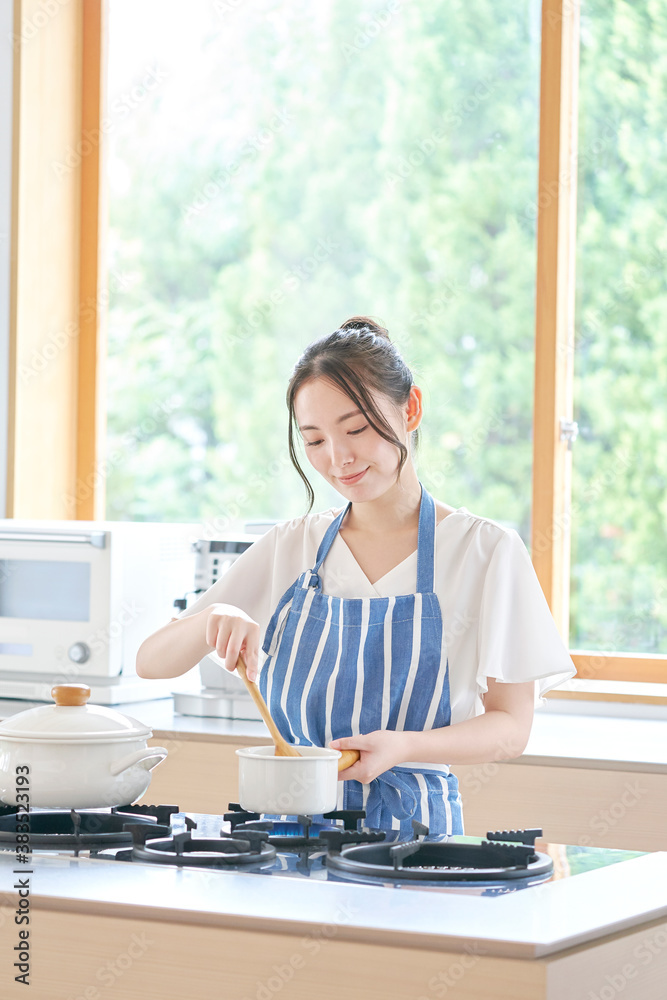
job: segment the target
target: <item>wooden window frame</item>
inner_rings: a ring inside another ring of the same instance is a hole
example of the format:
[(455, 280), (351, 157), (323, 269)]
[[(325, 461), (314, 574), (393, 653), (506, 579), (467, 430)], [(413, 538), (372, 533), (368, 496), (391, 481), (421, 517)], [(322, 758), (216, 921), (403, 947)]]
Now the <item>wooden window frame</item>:
[[(533, 488), (531, 544), (533, 564), (555, 620), (566, 641), (569, 633), (572, 450), (561, 436), (561, 420), (572, 421), (574, 350), (579, 40), (580, 0), (543, 0), (542, 15), (539, 170), (538, 183), (535, 391), (533, 425)], [(667, 657), (574, 650), (572, 654), (578, 679), (590, 682), (614, 681), (656, 683), (667, 682)], [(551, 697), (572, 697), (572, 691), (552, 691)]]
[(92, 520), (103, 517), (105, 467), (100, 457), (104, 454), (103, 357), (106, 296), (102, 255), (102, 224), (103, 84), (106, 76), (104, 51), (106, 0), (77, 0), (73, 3), (45, 5), (39, 0), (14, 0), (12, 186), (7, 487), (7, 517)]
[[(39, 28), (40, 38), (15, 45), (11, 331), (10, 338), (10, 443), (8, 469), (8, 516), (92, 519), (102, 516), (104, 500), (104, 445), (103, 366), (106, 299), (103, 257), (103, 206), (104, 102), (107, 0), (84, 0), (58, 9), (53, 23)], [(560, 419), (572, 420), (573, 393), (579, 30), (579, 0), (542, 0), (542, 16), (537, 244), (535, 394), (533, 425), (532, 557), (537, 575), (562, 636), (568, 636), (572, 452), (560, 434)], [(74, 94), (68, 82), (50, 77), (49, 90), (59, 89), (60, 118), (50, 127), (62, 130), (62, 147), (71, 144), (74, 121), (83, 152), (70, 177), (71, 230), (79, 239), (68, 246), (59, 270), (61, 318), (71, 315), (78, 331), (49, 401), (58, 400), (65, 415), (66, 446), (57, 453), (47, 453), (34, 438), (34, 421), (26, 433), (20, 421), (23, 413), (36, 412), (38, 420), (48, 419), (48, 408), (35, 387), (21, 384), (16, 371), (34, 345), (30, 327), (40, 318), (29, 307), (35, 285), (25, 281), (34, 233), (25, 199), (26, 186), (48, 175), (48, 166), (35, 143), (49, 97), (45, 86), (35, 87), (28, 70), (36, 67), (35, 43), (62, 68), (74, 59), (81, 85)], [(667, 682), (667, 657), (573, 651), (579, 678), (591, 681), (626, 681), (659, 684)], [(38, 18), (39, 0), (15, 0), (15, 39)], [(27, 498), (36, 495), (45, 467), (53, 487), (44, 502), (30, 503)], [(32, 474), (16, 462), (21, 449), (31, 457)], [(551, 692), (554, 697), (572, 697), (576, 691)], [(62, 503), (63, 487), (69, 488), (69, 506)]]

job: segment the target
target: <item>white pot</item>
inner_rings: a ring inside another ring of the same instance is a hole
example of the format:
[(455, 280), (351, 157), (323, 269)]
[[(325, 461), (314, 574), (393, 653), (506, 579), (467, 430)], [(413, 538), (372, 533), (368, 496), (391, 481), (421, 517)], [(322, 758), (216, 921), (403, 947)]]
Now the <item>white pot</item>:
[(0, 802), (10, 805), (23, 805), (38, 808), (98, 808), (130, 804), (142, 796), (150, 784), (151, 770), (167, 756), (166, 748), (146, 746), (153, 732), (137, 720), (105, 707), (85, 704), (91, 690), (84, 685), (73, 684), (54, 687), (51, 692), (57, 704), (30, 709), (0, 722)]
[(339, 750), (309, 746), (297, 746), (302, 757), (275, 757), (273, 745), (239, 749), (235, 752), (239, 759), (239, 803), (243, 808), (251, 812), (296, 815), (301, 814), (310, 815), (328, 812), (336, 808), (338, 788), (338, 759), (342, 756)]

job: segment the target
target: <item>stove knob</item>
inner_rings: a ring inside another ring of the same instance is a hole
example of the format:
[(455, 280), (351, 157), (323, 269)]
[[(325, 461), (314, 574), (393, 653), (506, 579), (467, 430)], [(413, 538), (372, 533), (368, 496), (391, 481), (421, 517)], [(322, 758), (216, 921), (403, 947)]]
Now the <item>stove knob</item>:
[(70, 647), (68, 651), (68, 655), (71, 660), (76, 663), (84, 663), (88, 661), (90, 657), (90, 649), (87, 644), (81, 642), (77, 642)]

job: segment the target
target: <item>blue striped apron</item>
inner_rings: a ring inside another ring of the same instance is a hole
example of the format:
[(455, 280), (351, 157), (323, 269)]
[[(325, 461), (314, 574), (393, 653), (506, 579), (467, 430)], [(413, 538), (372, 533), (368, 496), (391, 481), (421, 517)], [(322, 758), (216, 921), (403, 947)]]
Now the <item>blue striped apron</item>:
[[(314, 568), (306, 571), (286, 590), (270, 620), (262, 645), (266, 656), (260, 674), (260, 690), (281, 733), (291, 744), (327, 746), (332, 739), (369, 733), (377, 730), (422, 731), (448, 726), (451, 720), (448, 667), (440, 605), (434, 587), (436, 510), (434, 500), (423, 487), (419, 513), (417, 587), (415, 593), (391, 597), (349, 599), (323, 594), (319, 572), (351, 503), (332, 523), (321, 540)], [(366, 825), (372, 829), (398, 830), (401, 837), (412, 833), (411, 819), (427, 824), (431, 834), (463, 833), (461, 801), (456, 777), (445, 767), (426, 766), (395, 766), (366, 785), (354, 780), (344, 781), (343, 808), (366, 810)]]

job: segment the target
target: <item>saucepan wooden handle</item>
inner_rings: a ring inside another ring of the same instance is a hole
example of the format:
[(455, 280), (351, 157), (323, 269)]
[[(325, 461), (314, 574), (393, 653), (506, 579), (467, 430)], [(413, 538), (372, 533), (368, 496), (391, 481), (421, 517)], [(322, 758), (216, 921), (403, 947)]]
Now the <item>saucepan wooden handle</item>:
[(348, 768), (358, 760), (360, 756), (359, 750), (353, 749), (350, 749), (341, 751), (341, 756), (338, 760), (338, 772), (342, 771)]

